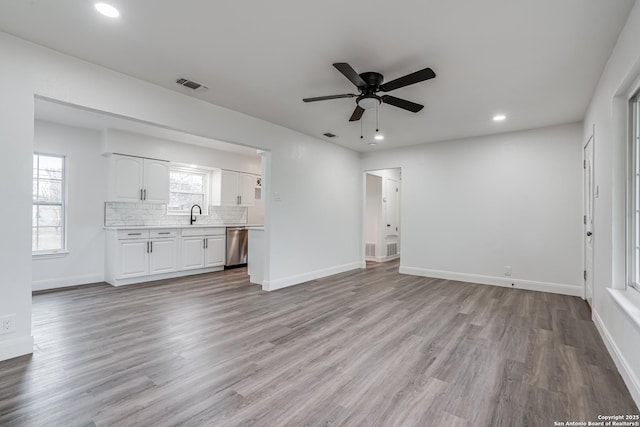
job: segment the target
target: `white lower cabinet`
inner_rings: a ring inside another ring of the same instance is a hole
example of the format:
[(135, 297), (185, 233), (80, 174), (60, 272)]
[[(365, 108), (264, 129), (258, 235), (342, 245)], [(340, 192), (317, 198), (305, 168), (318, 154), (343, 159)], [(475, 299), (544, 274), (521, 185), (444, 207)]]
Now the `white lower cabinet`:
[(107, 242), (107, 262), (106, 281), (115, 286), (165, 278), (181, 276), (219, 270), (224, 267), (226, 250), (225, 227), (207, 227), (180, 229), (148, 229), (126, 230), (109, 230)]
[(118, 243), (118, 262), (120, 267), (116, 278), (130, 278), (148, 275), (149, 256), (147, 249), (147, 239), (144, 240), (120, 240)]
[(192, 229), (184, 229), (182, 232), (181, 245), (182, 255), (181, 270), (185, 270), (216, 267), (224, 266), (225, 260), (226, 247), (225, 228), (196, 228)]
[(224, 234), (220, 236), (209, 236), (205, 238), (206, 240), (205, 258), (204, 263), (206, 267), (224, 266), (225, 262), (226, 250), (226, 239)]
[(178, 251), (176, 237), (172, 238), (165, 238), (151, 239), (149, 242), (150, 246), (149, 261), (149, 274), (159, 274), (173, 272), (177, 271), (178, 262), (177, 261), (177, 257)]

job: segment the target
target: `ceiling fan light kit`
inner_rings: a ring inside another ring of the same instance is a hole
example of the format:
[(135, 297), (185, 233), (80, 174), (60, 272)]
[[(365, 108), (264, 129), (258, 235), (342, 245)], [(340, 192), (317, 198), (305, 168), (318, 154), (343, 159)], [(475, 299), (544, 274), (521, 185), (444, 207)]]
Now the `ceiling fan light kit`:
[(356, 107), (349, 120), (350, 121), (359, 121), (362, 117), (365, 110), (375, 108), (383, 103), (415, 113), (419, 112), (424, 106), (407, 100), (388, 95), (378, 96), (377, 92), (387, 92), (417, 83), (437, 77), (431, 68), (426, 68), (385, 83), (383, 74), (375, 72), (366, 72), (359, 74), (347, 63), (334, 63), (333, 66), (355, 85), (360, 94), (345, 94), (333, 95), (309, 98), (304, 98), (303, 102), (312, 102), (344, 98), (356, 98)]

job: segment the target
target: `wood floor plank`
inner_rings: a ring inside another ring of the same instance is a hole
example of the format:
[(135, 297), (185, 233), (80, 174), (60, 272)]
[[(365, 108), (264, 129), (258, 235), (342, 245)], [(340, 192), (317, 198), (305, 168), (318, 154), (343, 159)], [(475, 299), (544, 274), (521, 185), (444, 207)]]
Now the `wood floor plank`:
[(246, 268), (116, 288), (102, 284), (35, 293), (33, 300), (34, 355), (0, 362), (0, 426), (252, 426), (432, 426), (485, 426), (553, 425), (553, 421), (596, 420), (597, 414), (639, 413), (590, 318), (589, 309), (580, 298), (397, 274), (397, 260), (268, 293), (247, 281)]

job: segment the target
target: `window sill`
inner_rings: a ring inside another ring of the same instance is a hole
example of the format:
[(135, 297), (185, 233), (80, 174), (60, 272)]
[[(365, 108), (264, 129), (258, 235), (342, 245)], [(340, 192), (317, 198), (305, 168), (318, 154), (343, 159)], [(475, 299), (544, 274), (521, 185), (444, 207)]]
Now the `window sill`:
[(607, 290), (613, 299), (626, 314), (640, 331), (640, 294), (634, 289), (621, 290), (617, 289), (607, 288)]
[(32, 260), (50, 259), (61, 258), (65, 257), (66, 256), (71, 252), (67, 251), (59, 251), (57, 252), (48, 252), (38, 253), (32, 254)]

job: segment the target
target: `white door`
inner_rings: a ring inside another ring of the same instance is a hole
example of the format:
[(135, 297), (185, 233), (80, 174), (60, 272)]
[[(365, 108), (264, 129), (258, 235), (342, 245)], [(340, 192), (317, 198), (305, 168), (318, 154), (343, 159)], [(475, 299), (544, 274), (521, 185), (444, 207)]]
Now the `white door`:
[(223, 170), (221, 174), (221, 205), (226, 206), (230, 205), (234, 206), (239, 204), (239, 195), (238, 191), (239, 185), (239, 177), (237, 172)]
[(385, 207), (384, 205), (385, 215), (386, 236), (394, 236), (398, 235), (399, 229), (397, 220), (398, 212), (398, 198), (399, 190), (398, 181), (391, 179), (385, 179)]
[(169, 162), (157, 160), (144, 159), (144, 201), (152, 203), (158, 203), (165, 204), (169, 202), (169, 176), (170, 178)]
[(249, 174), (239, 174), (239, 179), (238, 190), (240, 198), (240, 204), (243, 206), (255, 206), (255, 196), (256, 176)]
[(119, 255), (118, 259), (119, 263), (119, 272), (118, 279), (129, 278), (148, 275), (148, 264), (147, 239), (141, 239), (139, 240), (123, 240), (119, 241)]
[(177, 271), (177, 245), (175, 237), (168, 239), (155, 239), (150, 241), (149, 274), (159, 274)]
[(226, 241), (224, 234), (219, 236), (212, 236), (206, 237), (205, 262), (205, 267), (209, 267), (224, 266), (225, 260), (225, 239)]
[(181, 269), (184, 270), (204, 268), (204, 261), (205, 241), (203, 237), (183, 237), (181, 240), (181, 250), (182, 256)]
[(592, 298), (593, 300), (593, 246), (594, 242), (593, 229), (594, 184), (593, 156), (594, 136), (592, 135), (589, 139), (584, 148), (584, 243), (585, 265), (584, 277), (585, 287), (585, 297), (588, 303), (593, 307)]
[(111, 201), (138, 202), (142, 202), (143, 178), (143, 159), (135, 157), (116, 155), (112, 155), (110, 164), (111, 184), (109, 199)]

